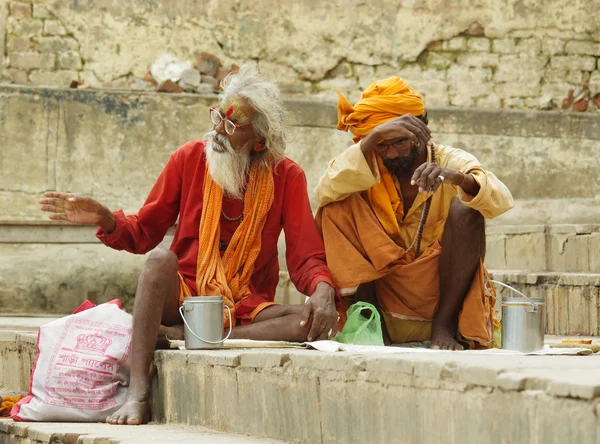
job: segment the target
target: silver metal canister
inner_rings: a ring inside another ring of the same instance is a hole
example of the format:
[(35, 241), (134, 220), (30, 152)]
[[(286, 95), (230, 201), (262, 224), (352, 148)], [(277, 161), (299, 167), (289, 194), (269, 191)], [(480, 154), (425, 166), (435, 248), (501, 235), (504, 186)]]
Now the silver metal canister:
[[(230, 337), (232, 329), (232, 324), (231, 313), (228, 306), (224, 305), (223, 297), (219, 296), (195, 296), (193, 297), (185, 297), (182, 305), (179, 310), (185, 326), (185, 346), (187, 350), (200, 349), (214, 349), (223, 347), (223, 342)], [(224, 307), (228, 309), (230, 327), (228, 335), (223, 339), (223, 311)]]
[(530, 298), (517, 290), (501, 282), (491, 280), (487, 281), (503, 286), (518, 294), (523, 297), (504, 298), (500, 302), (502, 309), (502, 337), (501, 349), (514, 350), (526, 353), (543, 349), (544, 347), (544, 342), (546, 311), (546, 305), (544, 299)]

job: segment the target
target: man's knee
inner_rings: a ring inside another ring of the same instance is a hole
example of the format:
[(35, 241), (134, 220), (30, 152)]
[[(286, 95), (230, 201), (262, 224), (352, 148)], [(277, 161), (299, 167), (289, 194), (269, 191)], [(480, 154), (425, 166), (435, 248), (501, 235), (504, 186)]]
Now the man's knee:
[(458, 197), (454, 197), (452, 201), (448, 218), (447, 223), (451, 225), (451, 227), (460, 229), (462, 231), (464, 230), (473, 234), (480, 233), (485, 231), (485, 220), (482, 214), (478, 211), (468, 207), (461, 203)]
[(178, 270), (178, 258), (172, 251), (161, 248), (157, 248), (151, 252), (144, 266), (144, 271), (150, 271), (155, 276), (174, 275)]

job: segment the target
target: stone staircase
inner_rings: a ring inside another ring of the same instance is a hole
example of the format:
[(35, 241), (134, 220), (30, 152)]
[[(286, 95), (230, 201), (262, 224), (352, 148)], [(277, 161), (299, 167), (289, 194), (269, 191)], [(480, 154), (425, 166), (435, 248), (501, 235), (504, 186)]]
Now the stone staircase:
[[(542, 225), (503, 225), (489, 227), (487, 232), (488, 248), (486, 263), (494, 279), (507, 283), (529, 296), (544, 299), (547, 304), (547, 333), (561, 335), (600, 335), (600, 237), (600, 225), (557, 224), (548, 226)], [(516, 295), (508, 290), (497, 287), (500, 297)]]

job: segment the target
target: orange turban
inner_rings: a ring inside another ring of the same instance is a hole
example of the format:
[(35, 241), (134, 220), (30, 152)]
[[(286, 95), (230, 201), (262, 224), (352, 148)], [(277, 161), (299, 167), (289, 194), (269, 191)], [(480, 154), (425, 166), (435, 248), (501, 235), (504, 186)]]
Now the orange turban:
[(337, 129), (344, 131), (350, 131), (355, 136), (353, 141), (357, 142), (368, 134), (379, 125), (407, 113), (417, 116), (424, 114), (424, 104), (421, 96), (417, 93), (399, 77), (390, 77), (390, 78), (373, 82), (363, 93), (360, 100), (353, 106), (339, 91), (338, 114), (338, 122)]

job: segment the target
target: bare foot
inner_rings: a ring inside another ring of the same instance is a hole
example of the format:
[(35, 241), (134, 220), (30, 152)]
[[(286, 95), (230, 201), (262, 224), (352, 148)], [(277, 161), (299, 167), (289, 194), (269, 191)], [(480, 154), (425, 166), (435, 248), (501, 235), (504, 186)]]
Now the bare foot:
[(183, 325), (167, 326), (161, 325), (159, 328), (155, 349), (170, 349), (170, 341), (177, 340), (184, 340), (184, 329)]
[(462, 345), (455, 340), (452, 334), (445, 331), (441, 331), (437, 332), (432, 332), (431, 342), (430, 349), (447, 350), (462, 350), (464, 349), (463, 345)]
[(130, 425), (134, 425), (147, 424), (149, 421), (150, 408), (148, 403), (144, 401), (126, 401), (122, 407), (112, 415), (106, 419), (106, 423), (121, 425), (125, 424)]

